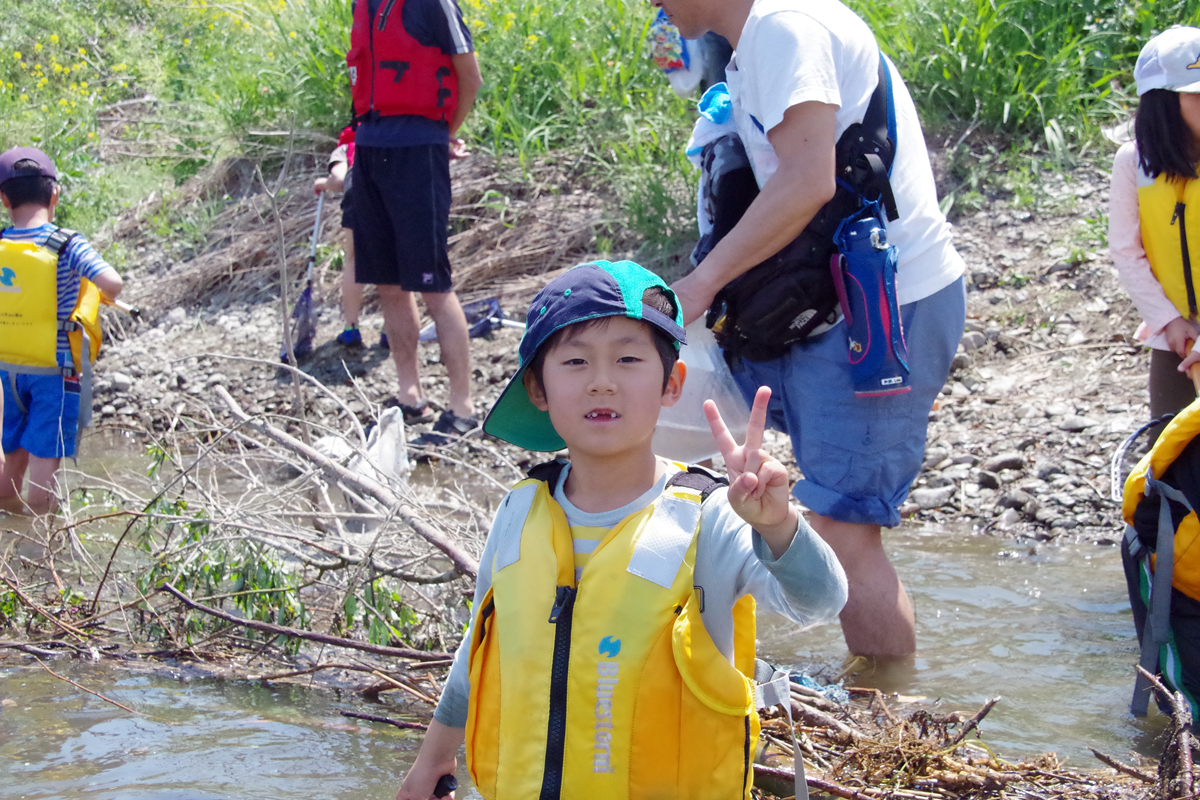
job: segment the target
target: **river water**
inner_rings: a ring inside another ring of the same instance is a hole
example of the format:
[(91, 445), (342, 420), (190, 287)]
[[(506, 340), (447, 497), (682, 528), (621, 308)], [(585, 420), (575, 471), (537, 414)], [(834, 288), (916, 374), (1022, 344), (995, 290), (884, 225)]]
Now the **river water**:
[[(55, 660), (55, 671), (149, 716), (134, 716), (49, 675), (37, 663), (15, 653), (0, 661), (0, 798), (145, 798), (191, 800), (223, 798), (391, 798), (419, 742), (419, 734), (340, 717), (338, 709), (387, 715), (354, 695), (296, 686), (261, 687), (257, 684), (190, 676), (183, 667), (152, 675), (128, 673), (108, 665)], [(1052, 750), (1080, 770), (1098, 767), (1087, 746), (1124, 758), (1132, 751), (1157, 756), (1164, 720), (1152, 709), (1149, 719), (1136, 722), (1127, 712), (1136, 646), (1117, 548), (1086, 543), (1033, 545), (962, 530), (913, 526), (887, 533), (887, 545), (917, 607), (919, 655), (910, 668), (880, 669), (853, 677), (850, 683), (898, 693), (889, 703), (899, 708), (921, 696), (940, 712), (972, 712), (991, 696), (1003, 698), (982, 724), (982, 739), (1003, 757), (1018, 758)], [(763, 617), (759, 629), (761, 657), (826, 675), (837, 671), (847, 653), (836, 625), (801, 632), (782, 620)]]

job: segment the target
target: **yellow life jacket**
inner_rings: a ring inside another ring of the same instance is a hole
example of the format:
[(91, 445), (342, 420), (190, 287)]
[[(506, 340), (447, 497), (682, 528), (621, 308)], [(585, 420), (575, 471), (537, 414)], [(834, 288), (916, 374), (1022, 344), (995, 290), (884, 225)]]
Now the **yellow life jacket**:
[[(1143, 246), (1153, 273), (1168, 297), (1185, 319), (1198, 320), (1196, 284), (1200, 278), (1194, 274), (1187, 242), (1191, 233), (1192, 247), (1200, 248), (1200, 180), (1171, 180), (1164, 172), (1154, 179), (1139, 169), (1138, 184), (1139, 217)], [(1200, 250), (1197, 250), (1197, 264), (1200, 269)]]
[[(1160, 480), (1170, 465), (1178, 458), (1184, 449), (1200, 432), (1200, 398), (1174, 417), (1163, 429), (1151, 450), (1142, 457), (1126, 480), (1123, 493), (1122, 516), (1130, 527), (1135, 526), (1134, 515), (1146, 494), (1147, 473)], [(1192, 598), (1200, 600), (1200, 522), (1195, 511), (1191, 511), (1175, 526), (1173, 553), (1172, 586)], [(1150, 554), (1151, 569), (1157, 567), (1157, 554)]]
[[(78, 375), (93, 363), (100, 349), (102, 334), (99, 318), (100, 293), (93, 283), (82, 278), (75, 307), (67, 320), (58, 320), (57, 267), (59, 254), (75, 232), (60, 228), (55, 231), (43, 246), (27, 241), (16, 241), (0, 238), (0, 369), (17, 373)], [(57, 360), (57, 336), (60, 330), (67, 331), (73, 362), (61, 367)]]
[[(1127, 524), (1122, 552), (1133, 603), (1135, 592), (1146, 612), (1139, 630), (1141, 667), (1149, 673), (1159, 672), (1170, 690), (1182, 692), (1190, 705), (1194, 719), (1200, 721), (1200, 704), (1186, 686), (1182, 659), (1172, 625), (1175, 601), (1186, 602), (1186, 598), (1171, 599), (1176, 590), (1194, 601), (1200, 601), (1200, 521), (1196, 512), (1200, 502), (1196, 502), (1200, 475), (1197, 470), (1200, 427), (1200, 398), (1178, 413), (1163, 429), (1151, 450), (1140, 459), (1124, 484), (1122, 514)], [(1135, 716), (1145, 716), (1149, 702), (1149, 680), (1139, 672), (1130, 708)], [(1128, 438), (1113, 462), (1119, 464), (1121, 454), (1149, 425)]]
[(489, 800), (541, 798), (686, 798), (690, 799), (750, 797), (753, 755), (759, 732), (754, 683), (754, 599), (746, 595), (734, 606), (734, 664), (724, 657), (702, 625), (703, 598), (692, 584), (703, 495), (673, 481), (656, 502), (624, 519), (609, 532), (592, 553), (579, 584), (575, 582), (573, 543), (565, 513), (553, 498), (550, 481), (530, 479), (517, 484), (501, 506), (506, 522), (492, 534), (498, 537), (491, 590), (476, 609), (469, 661), (471, 690), (466, 733), (467, 760), (478, 791)]

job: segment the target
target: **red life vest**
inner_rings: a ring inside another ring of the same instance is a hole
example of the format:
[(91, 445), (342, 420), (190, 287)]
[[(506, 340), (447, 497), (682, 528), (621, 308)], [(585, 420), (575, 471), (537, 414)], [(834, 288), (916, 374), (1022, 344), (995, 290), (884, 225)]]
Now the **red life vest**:
[(436, 47), (422, 45), (405, 30), (402, 19), (405, 0), (383, 0), (373, 20), (370, 16), (368, 0), (357, 0), (354, 11), (350, 49), (346, 56), (355, 113), (357, 117), (415, 115), (448, 122), (456, 107), (458, 98), (458, 82), (450, 57)]

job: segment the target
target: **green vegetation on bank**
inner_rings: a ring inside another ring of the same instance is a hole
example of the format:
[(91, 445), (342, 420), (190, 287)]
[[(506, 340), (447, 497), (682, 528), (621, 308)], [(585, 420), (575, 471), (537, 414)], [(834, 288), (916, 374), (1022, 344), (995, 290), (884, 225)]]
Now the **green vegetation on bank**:
[[(67, 177), (63, 222), (93, 230), (110, 214), (167, 180), (179, 183), (218, 157), (243, 152), (260, 159), (279, 154), (280, 132), (297, 131), (306, 145), (322, 147), (350, 116), (343, 56), (348, 40), (350, 4), (345, 0), (48, 0), (14, 5), (0, 31), (0, 146), (35, 142), (55, 156)], [(578, 173), (617, 198), (633, 231), (645, 240), (662, 242), (689, 231), (692, 175), (682, 155), (693, 112), (691, 101), (677, 98), (646, 55), (645, 35), (654, 8), (641, 0), (459, 0), (479, 53), (486, 84), (465, 132), (477, 150), (514, 158), (524, 170), (549, 153), (570, 160)], [(1137, 0), (1122, 4), (1092, 0), (851, 0), (905, 75), (927, 125), (978, 126), (1023, 151), (1072, 151), (1099, 140), (1099, 129), (1127, 114), (1131, 104), (1130, 70), (1142, 42), (1169, 24), (1200, 21), (1200, 0)]]

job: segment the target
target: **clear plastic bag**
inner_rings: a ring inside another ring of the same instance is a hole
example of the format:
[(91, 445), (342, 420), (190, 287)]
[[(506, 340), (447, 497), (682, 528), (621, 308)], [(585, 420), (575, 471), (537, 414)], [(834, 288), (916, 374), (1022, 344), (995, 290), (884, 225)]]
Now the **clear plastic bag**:
[(675, 405), (661, 410), (653, 439), (654, 452), (658, 455), (686, 463), (695, 463), (716, 456), (719, 452), (703, 409), (704, 400), (713, 399), (727, 426), (739, 442), (743, 441), (749, 418), (749, 407), (733, 378), (712, 333), (705, 325), (702, 317), (686, 328), (688, 344), (681, 348), (681, 358), (687, 369), (682, 397)]

